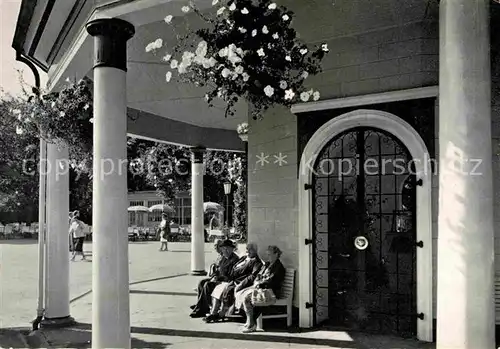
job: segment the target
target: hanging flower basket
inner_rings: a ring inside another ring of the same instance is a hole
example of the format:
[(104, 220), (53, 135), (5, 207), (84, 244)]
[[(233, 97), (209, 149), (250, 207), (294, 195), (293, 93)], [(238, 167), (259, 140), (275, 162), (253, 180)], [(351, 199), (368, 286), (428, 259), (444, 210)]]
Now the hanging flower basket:
[[(206, 89), (205, 99), (211, 106), (215, 98), (221, 99), (227, 103), (226, 116), (235, 114), (234, 107), (239, 98), (244, 100), (251, 106), (253, 118), (261, 117), (264, 111), (275, 104), (289, 107), (294, 103), (320, 99), (320, 92), (305, 88), (304, 83), (308, 76), (321, 72), (320, 62), (328, 51), (327, 44), (310, 47), (298, 40), (296, 31), (291, 27), (294, 13), (269, 0), (212, 0), (213, 10), (208, 14), (203, 13), (191, 3), (181, 8), (184, 13), (193, 12), (204, 21), (205, 27), (183, 36), (176, 35), (178, 40), (176, 47), (165, 49), (163, 59), (166, 65), (165, 76), (167, 83), (174, 78), (179, 81), (191, 83)], [(165, 21), (175, 33), (175, 25), (183, 20), (184, 26), (189, 26), (185, 15), (179, 20), (174, 20), (173, 15), (167, 15)], [(164, 46), (161, 37), (146, 46), (146, 51), (156, 53)]]
[(77, 171), (86, 172), (92, 168), (92, 133), (93, 129), (92, 118), (93, 113), (91, 89), (85, 79), (73, 84), (67, 79), (68, 85), (59, 92), (28, 96), (28, 102), (22, 98), (12, 99), (8, 102), (10, 106), (9, 110), (16, 122), (16, 130), (18, 134), (28, 133), (36, 137), (43, 137), (47, 142), (64, 146), (69, 148), (71, 164)]

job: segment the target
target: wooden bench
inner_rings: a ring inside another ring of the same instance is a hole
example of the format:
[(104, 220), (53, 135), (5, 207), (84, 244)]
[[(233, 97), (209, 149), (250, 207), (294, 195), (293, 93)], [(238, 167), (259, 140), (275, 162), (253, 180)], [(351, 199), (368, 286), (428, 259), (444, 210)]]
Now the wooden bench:
[(269, 315), (261, 314), (257, 320), (257, 329), (263, 329), (262, 322), (263, 324), (263, 319), (280, 318), (287, 318), (287, 327), (290, 327), (292, 324), (292, 307), (294, 290), (294, 286), (295, 270), (287, 267), (284, 281), (282, 287), (280, 295), (276, 302), (273, 306), (286, 306), (286, 313), (282, 314), (277, 314)]
[(496, 324), (500, 324), (500, 274), (495, 274), (494, 283), (494, 289), (495, 309), (495, 322)]

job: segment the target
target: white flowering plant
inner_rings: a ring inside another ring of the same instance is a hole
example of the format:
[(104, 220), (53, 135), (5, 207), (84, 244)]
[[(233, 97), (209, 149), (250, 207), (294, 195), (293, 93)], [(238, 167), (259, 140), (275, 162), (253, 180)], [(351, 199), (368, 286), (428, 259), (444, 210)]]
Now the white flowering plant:
[(8, 101), (8, 111), (16, 124), (16, 133), (21, 134), (27, 133), (36, 137), (41, 137), (50, 143), (64, 145), (69, 148), (70, 159), (73, 165), (78, 171), (85, 172), (92, 168), (92, 140), (93, 130), (92, 117), (93, 113), (91, 89), (88, 82), (84, 80), (75, 83), (67, 80), (68, 84), (62, 91), (43, 94), (36, 91), (32, 94), (25, 93), (25, 98), (13, 98)]
[(248, 134), (249, 127), (248, 123), (245, 122), (240, 124), (237, 127), (237, 132), (239, 135)]
[[(296, 31), (291, 27), (294, 16), (293, 12), (269, 0), (212, 0), (213, 10), (204, 14), (191, 3), (181, 8), (183, 13), (193, 12), (201, 18), (206, 26), (182, 36), (177, 35), (177, 44), (171, 49), (167, 48), (163, 58), (169, 68), (165, 73), (165, 78), (168, 83), (175, 77), (178, 81), (191, 83), (208, 89), (204, 99), (212, 106), (214, 99), (219, 98), (227, 102), (226, 117), (235, 113), (234, 108), (237, 101), (242, 98), (250, 105), (254, 119), (260, 118), (265, 110), (274, 105), (283, 105), (288, 107), (300, 101), (320, 100), (320, 93), (304, 86), (305, 78), (321, 72), (321, 62), (328, 50), (327, 44), (310, 47), (298, 39)], [(146, 46), (146, 51), (156, 53), (164, 46), (161, 37)], [(173, 16), (168, 14), (164, 21), (175, 30)], [(195, 48), (194, 52), (187, 49), (189, 47)]]

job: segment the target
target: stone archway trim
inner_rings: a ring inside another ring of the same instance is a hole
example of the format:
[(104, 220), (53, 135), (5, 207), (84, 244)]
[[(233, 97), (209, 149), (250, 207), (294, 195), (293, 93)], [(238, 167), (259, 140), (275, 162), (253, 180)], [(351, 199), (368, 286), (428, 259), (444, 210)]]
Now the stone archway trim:
[(326, 123), (314, 134), (307, 144), (302, 155), (299, 170), (299, 222), (298, 226), (299, 244), (299, 315), (301, 327), (311, 327), (313, 323), (313, 313), (312, 308), (307, 308), (306, 303), (313, 303), (312, 254), (312, 244), (305, 244), (305, 239), (312, 239), (312, 191), (304, 189), (312, 180), (312, 168), (320, 151), (334, 137), (345, 131), (357, 127), (371, 127), (380, 129), (389, 133), (398, 138), (406, 147), (414, 160), (417, 178), (422, 180), (422, 185), (417, 187), (417, 241), (423, 241), (423, 248), (417, 248), (417, 313), (424, 313), (424, 319), (417, 322), (417, 334), (419, 340), (431, 342), (433, 338), (433, 294), (432, 213), (431, 208), (432, 172), (430, 164), (430, 157), (424, 142), (417, 132), (407, 122), (392, 114), (381, 111), (360, 109), (342, 115)]

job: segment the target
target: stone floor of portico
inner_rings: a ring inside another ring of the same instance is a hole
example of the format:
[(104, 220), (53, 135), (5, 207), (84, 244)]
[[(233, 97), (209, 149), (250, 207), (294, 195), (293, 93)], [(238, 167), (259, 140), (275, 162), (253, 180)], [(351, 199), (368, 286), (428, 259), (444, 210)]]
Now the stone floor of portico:
[[(272, 327), (265, 320), (264, 327), (267, 331), (250, 334), (242, 334), (239, 327), (241, 323), (233, 322), (206, 324), (200, 319), (191, 319), (189, 306), (194, 303), (195, 295), (194, 289), (200, 277), (189, 276), (189, 244), (181, 243), (170, 244), (170, 252), (158, 252), (158, 243), (149, 242), (145, 243), (131, 243), (129, 247), (130, 261), (130, 307), (133, 347), (156, 348), (316, 348), (324, 347), (343, 348), (434, 348), (433, 344), (422, 343), (383, 336), (371, 336), (359, 333), (352, 333), (325, 331), (285, 331), (280, 325)], [(36, 347), (60, 347), (83, 348), (90, 347), (92, 315), (91, 272), (92, 262), (78, 262), (71, 263), (71, 314), (79, 324), (73, 328), (38, 331), (37, 335), (28, 337), (30, 343)], [(23, 300), (9, 308), (6, 299), (13, 299), (19, 292), (28, 291), (27, 284), (34, 284), (36, 275), (26, 263), (27, 256), (35, 252), (36, 244), (0, 244), (0, 259), (6, 267), (6, 274), (14, 279), (14, 273), (23, 270), (24, 282), (19, 281), (18, 286), (2, 284), (0, 291), (4, 301), (5, 309), (10, 309), (13, 316), (16, 309), (17, 317), (3, 318), (0, 327), (29, 326), (34, 307), (30, 312), (28, 305), (35, 306), (34, 291), (24, 294)], [(206, 266), (216, 257), (210, 243), (206, 247)], [(90, 254), (91, 244), (85, 243), (85, 250)], [(239, 252), (244, 250), (240, 245)]]

